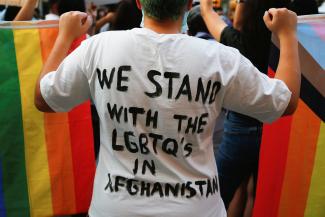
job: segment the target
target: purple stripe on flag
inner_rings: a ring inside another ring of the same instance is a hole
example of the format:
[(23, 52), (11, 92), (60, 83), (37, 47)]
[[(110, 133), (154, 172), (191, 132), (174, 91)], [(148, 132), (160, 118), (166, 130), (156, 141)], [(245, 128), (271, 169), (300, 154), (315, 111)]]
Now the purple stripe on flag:
[[(298, 26), (298, 37), (299, 41), (302, 45), (318, 63), (324, 70), (325, 66), (325, 54), (324, 49), (325, 51), (325, 40), (322, 39), (319, 34), (321, 34), (324, 28), (325, 28), (324, 23), (320, 23), (319, 25), (324, 25), (316, 28), (314, 28), (315, 24), (311, 25), (306, 23), (300, 23)], [(316, 31), (317, 28), (317, 33)]]
[(3, 181), (2, 172), (3, 174), (2, 167), (2, 161), (0, 157), (0, 217), (4, 217), (6, 216), (5, 213), (4, 195), (3, 186)]

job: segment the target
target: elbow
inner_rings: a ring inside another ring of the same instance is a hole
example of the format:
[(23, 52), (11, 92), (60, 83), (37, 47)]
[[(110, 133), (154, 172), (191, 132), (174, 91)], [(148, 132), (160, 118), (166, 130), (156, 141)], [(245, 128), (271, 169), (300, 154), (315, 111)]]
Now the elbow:
[(37, 94), (36, 93), (34, 100), (34, 104), (38, 111), (39, 110), (41, 112), (45, 112), (52, 113), (54, 112), (45, 101), (41, 95)]
[(285, 111), (283, 115), (284, 116), (293, 115), (295, 112), (298, 106), (298, 99), (297, 99), (290, 101), (290, 102)]
[(34, 104), (38, 111), (39, 110), (41, 112), (54, 112), (46, 102), (43, 97), (40, 90), (40, 85), (39, 80), (36, 84), (34, 98)]

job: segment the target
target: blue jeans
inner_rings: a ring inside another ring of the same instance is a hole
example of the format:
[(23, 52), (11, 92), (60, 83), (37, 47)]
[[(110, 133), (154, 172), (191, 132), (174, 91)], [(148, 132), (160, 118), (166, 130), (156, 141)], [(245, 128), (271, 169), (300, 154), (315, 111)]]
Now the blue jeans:
[(248, 179), (253, 173), (256, 187), (259, 154), (262, 132), (262, 123), (254, 119), (234, 112), (228, 111), (224, 123), (224, 132), (220, 146), (219, 146), (216, 158), (218, 170), (221, 196), (227, 209), (231, 200), (236, 190), (244, 180)]

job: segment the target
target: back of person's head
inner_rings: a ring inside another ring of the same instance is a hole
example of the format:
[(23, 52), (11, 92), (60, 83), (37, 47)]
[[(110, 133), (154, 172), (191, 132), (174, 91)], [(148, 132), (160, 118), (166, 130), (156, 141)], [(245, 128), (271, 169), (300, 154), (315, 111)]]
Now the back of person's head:
[(188, 0), (140, 0), (142, 7), (144, 11), (145, 15), (153, 19), (161, 21), (164, 20), (170, 20), (168, 19), (176, 20), (184, 13)]
[(113, 30), (126, 30), (135, 28), (140, 26), (142, 15), (141, 11), (137, 8), (136, 1), (134, 0), (122, 0), (118, 5), (115, 12), (115, 16), (114, 20), (110, 29)]
[(201, 15), (200, 9), (200, 5), (196, 5), (189, 11), (188, 18), (187, 17), (188, 31), (189, 35), (194, 36), (199, 32), (203, 32), (207, 33), (209, 32), (205, 23)]
[(61, 15), (66, 12), (73, 11), (78, 11), (85, 12), (86, 10), (85, 1), (83, 0), (58, 0), (58, 11), (59, 15)]

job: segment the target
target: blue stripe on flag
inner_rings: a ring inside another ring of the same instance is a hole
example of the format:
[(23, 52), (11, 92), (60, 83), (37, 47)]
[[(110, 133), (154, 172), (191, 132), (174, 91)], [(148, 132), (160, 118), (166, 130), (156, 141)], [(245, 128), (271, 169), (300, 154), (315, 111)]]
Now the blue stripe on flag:
[[(297, 31), (298, 39), (301, 44), (310, 54), (318, 63), (324, 70), (325, 67), (325, 41), (320, 38), (313, 27), (309, 24), (303, 23), (299, 23)], [(322, 28), (325, 28), (325, 24), (324, 27)]]

